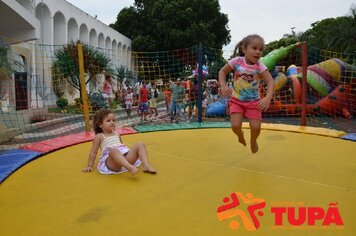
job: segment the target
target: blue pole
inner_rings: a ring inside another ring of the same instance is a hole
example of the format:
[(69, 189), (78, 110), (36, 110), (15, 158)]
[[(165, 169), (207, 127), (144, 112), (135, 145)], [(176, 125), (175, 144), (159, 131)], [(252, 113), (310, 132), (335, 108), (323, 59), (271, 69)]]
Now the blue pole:
[(202, 66), (203, 62), (202, 47), (202, 43), (199, 43), (198, 52), (198, 98), (197, 102), (198, 116), (198, 122), (202, 122), (202, 104), (203, 96), (202, 75)]

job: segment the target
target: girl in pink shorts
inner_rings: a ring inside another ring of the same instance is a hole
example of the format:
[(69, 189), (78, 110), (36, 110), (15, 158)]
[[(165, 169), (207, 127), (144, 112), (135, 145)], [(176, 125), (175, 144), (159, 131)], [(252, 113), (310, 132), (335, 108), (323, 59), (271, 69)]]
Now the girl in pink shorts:
[[(258, 146), (257, 139), (260, 133), (261, 128), (262, 112), (268, 109), (274, 90), (274, 82), (272, 77), (266, 66), (258, 60), (261, 58), (264, 47), (264, 39), (258, 35), (249, 35), (242, 40), (237, 46), (239, 51), (239, 56), (229, 60), (227, 64), (220, 69), (219, 74), (219, 82), (221, 86), (221, 95), (230, 97), (229, 104), (232, 130), (237, 136), (240, 143), (246, 146), (246, 143), (242, 129), (242, 121), (245, 116), (249, 121), (251, 135), (250, 142), (250, 146), (252, 153), (256, 153), (258, 150)], [(261, 79), (265, 80), (267, 84), (267, 95), (260, 100), (259, 89), (259, 84)], [(232, 92), (226, 84), (226, 76), (232, 69), (234, 72), (234, 82)]]

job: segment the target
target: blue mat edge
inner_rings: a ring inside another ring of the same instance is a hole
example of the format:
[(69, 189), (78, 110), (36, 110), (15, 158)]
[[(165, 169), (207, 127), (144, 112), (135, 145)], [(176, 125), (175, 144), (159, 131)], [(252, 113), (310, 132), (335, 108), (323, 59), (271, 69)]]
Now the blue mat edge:
[(356, 133), (349, 133), (345, 135), (340, 137), (342, 139), (348, 140), (356, 142)]
[(7, 178), (17, 170), (26, 164), (35, 159), (36, 159), (44, 154), (42, 153), (29, 150), (17, 149), (13, 149), (15, 150), (10, 150), (0, 153), (0, 184)]

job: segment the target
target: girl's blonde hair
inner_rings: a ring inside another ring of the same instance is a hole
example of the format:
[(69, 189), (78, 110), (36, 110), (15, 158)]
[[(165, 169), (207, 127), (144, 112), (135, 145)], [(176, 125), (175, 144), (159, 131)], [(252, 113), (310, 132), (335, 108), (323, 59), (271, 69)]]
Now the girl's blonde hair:
[(110, 109), (99, 109), (94, 115), (93, 122), (93, 126), (95, 134), (101, 133), (103, 132), (101, 128), (99, 127), (103, 122), (104, 118), (110, 114), (114, 114), (113, 113)]
[(246, 48), (247, 48), (249, 44), (250, 44), (253, 39), (258, 39), (262, 40), (264, 46), (264, 39), (260, 36), (256, 34), (252, 34), (243, 38), (235, 47), (233, 54), (234, 57), (239, 56), (244, 56), (243, 50), (241, 49)]

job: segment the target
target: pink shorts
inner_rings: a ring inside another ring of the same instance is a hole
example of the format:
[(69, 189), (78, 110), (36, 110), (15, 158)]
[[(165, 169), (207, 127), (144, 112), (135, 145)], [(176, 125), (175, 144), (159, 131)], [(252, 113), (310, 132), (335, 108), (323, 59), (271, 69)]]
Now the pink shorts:
[(230, 98), (229, 100), (229, 104), (230, 114), (235, 113), (242, 113), (245, 118), (251, 119), (262, 120), (262, 113), (258, 108), (257, 106), (259, 102), (259, 100), (249, 101), (240, 101), (235, 98)]

